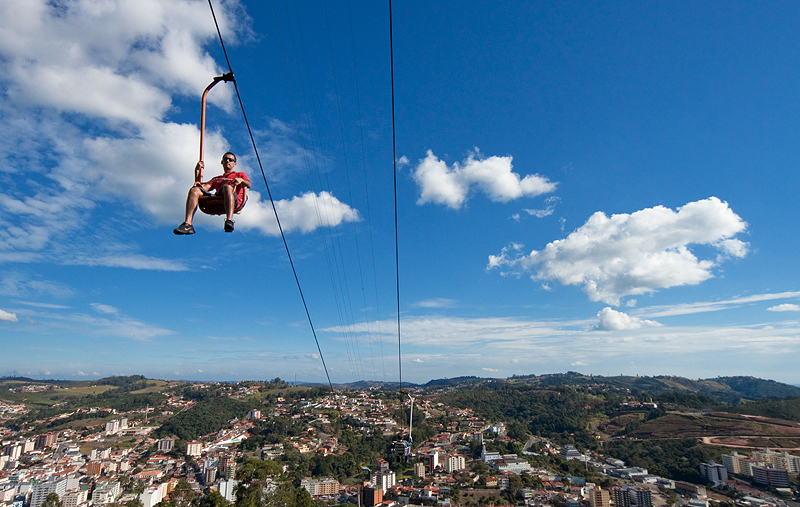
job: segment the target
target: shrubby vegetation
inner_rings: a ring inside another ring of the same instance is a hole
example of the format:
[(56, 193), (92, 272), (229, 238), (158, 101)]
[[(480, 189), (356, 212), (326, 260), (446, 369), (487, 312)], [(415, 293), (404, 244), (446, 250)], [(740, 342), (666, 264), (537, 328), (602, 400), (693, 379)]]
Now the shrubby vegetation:
[(162, 437), (174, 435), (183, 440), (193, 440), (200, 436), (217, 431), (221, 428), (227, 427), (230, 420), (244, 417), (252, 406), (251, 404), (222, 395), (202, 396), (197, 403), (189, 409), (170, 417), (153, 435), (157, 437)]
[(693, 438), (684, 438), (680, 439), (636, 440), (619, 439), (611, 441), (607, 450), (608, 454), (624, 461), (630, 466), (645, 467), (650, 473), (679, 480), (697, 483), (702, 483), (702, 479), (699, 473), (699, 466), (701, 462), (707, 462), (712, 459), (721, 463), (722, 448), (702, 444)]

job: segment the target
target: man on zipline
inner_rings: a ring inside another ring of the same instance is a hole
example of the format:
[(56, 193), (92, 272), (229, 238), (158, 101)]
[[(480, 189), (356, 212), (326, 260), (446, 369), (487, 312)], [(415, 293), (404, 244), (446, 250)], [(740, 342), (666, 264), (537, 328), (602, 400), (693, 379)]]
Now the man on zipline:
[[(187, 195), (185, 221), (172, 232), (177, 235), (185, 235), (194, 234), (192, 222), (200, 197), (204, 195), (214, 195), (223, 197), (226, 218), (224, 225), (225, 232), (234, 232), (233, 214), (244, 196), (244, 189), (252, 187), (248, 177), (245, 172), (237, 172), (233, 170), (236, 165), (236, 157), (232, 152), (227, 152), (223, 155), (221, 163), (224, 171), (222, 175), (213, 178), (207, 182), (203, 183), (196, 182)], [(195, 174), (201, 174), (205, 164), (200, 160), (195, 167)]]

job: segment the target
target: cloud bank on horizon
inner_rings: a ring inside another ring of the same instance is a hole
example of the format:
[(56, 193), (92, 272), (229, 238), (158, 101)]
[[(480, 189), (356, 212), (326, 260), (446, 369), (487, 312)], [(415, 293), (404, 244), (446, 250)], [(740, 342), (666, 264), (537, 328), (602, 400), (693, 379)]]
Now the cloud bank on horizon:
[[(580, 285), (591, 301), (600, 301), (618, 306), (622, 297), (650, 293), (660, 289), (684, 285), (696, 285), (714, 276), (712, 270), (724, 260), (731, 257), (742, 258), (747, 254), (749, 245), (734, 236), (745, 231), (747, 225), (727, 204), (714, 196), (704, 200), (689, 203), (675, 210), (660, 206), (645, 209), (629, 214), (616, 214), (609, 217), (601, 212), (594, 213), (586, 223), (563, 239), (550, 242), (543, 250), (514, 256), (512, 252), (519, 252), (523, 246), (516, 243), (504, 248), (498, 255), (490, 255), (487, 270), (498, 269), (504, 274), (531, 273), (532, 280), (557, 281), (563, 285)], [(692, 244), (709, 246), (718, 252), (715, 259), (699, 259), (689, 248)]]

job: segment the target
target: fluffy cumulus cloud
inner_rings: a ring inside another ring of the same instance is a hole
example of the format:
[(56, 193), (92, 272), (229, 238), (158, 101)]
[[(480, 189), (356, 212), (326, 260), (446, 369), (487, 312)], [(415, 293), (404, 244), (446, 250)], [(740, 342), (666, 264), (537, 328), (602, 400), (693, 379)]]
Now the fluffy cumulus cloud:
[[(490, 255), (487, 269), (499, 269), (503, 274), (528, 272), (534, 280), (554, 280), (564, 285), (577, 285), (582, 287), (592, 301), (602, 301), (616, 306), (624, 296), (650, 293), (662, 288), (685, 285), (695, 285), (714, 276), (712, 271), (722, 260), (732, 257), (744, 257), (748, 250), (748, 244), (734, 237), (746, 229), (746, 224), (726, 203), (715, 197), (689, 203), (675, 210), (660, 205), (632, 213), (608, 216), (601, 212), (593, 214), (586, 223), (563, 239), (551, 242), (541, 251), (533, 251), (527, 255), (520, 253), (521, 245), (513, 245), (502, 250), (499, 255)], [(715, 259), (700, 259), (690, 250), (690, 245), (703, 245), (718, 251)]]
[(599, 321), (594, 329), (601, 331), (617, 331), (641, 329), (643, 327), (659, 327), (661, 324), (655, 321), (632, 317), (624, 313), (611, 309), (613, 308), (606, 307), (597, 314)]
[(11, 322), (15, 323), (18, 322), (18, 318), (17, 318), (16, 314), (2, 310), (0, 310), (0, 322)]
[(512, 171), (512, 156), (501, 157), (495, 156), (486, 158), (476, 149), (474, 153), (470, 153), (467, 159), (460, 163), (456, 162), (450, 167), (429, 150), (426, 157), (412, 170), (412, 176), (420, 191), (420, 196), (417, 201), (418, 206), (428, 203), (443, 204), (453, 209), (459, 209), (465, 204), (473, 187), (482, 192), (494, 202), (505, 202), (523, 197), (533, 197), (554, 191), (557, 184), (544, 177), (536, 174), (523, 177)]
[[(13, 21), (0, 28), (0, 59), (2, 63), (0, 109), (0, 181), (5, 189), (0, 197), (0, 263), (51, 260), (66, 263), (159, 270), (183, 270), (184, 265), (137, 254), (134, 247), (121, 241), (108, 252), (96, 252), (90, 244), (110, 244), (113, 240), (105, 234), (102, 241), (81, 240), (76, 232), (91, 216), (120, 208), (123, 214), (132, 207), (144, 212), (144, 220), (170, 224), (181, 216), (186, 191), (192, 182), (200, 130), (194, 123), (178, 123), (170, 116), (179, 112), (176, 100), (196, 100), (211, 78), (225, 71), (207, 52), (206, 46), (218, 43), (206, 1), (200, 0), (30, 0), (0, 3), (0, 18)], [(268, 141), (263, 158), (273, 167), (295, 167), (300, 155), (291, 140), (291, 129), (273, 121), (258, 135)], [(221, 0), (215, 8), (225, 42), (235, 43), (248, 34), (249, 20), (237, 0)], [(222, 132), (209, 125), (206, 139), (207, 168), (219, 169), (213, 162), (230, 147)], [(234, 114), (233, 87), (221, 83), (209, 95), (209, 102)], [(357, 219), (358, 213), (337, 202), (321, 205), (328, 213), (328, 223)], [(298, 231), (313, 228), (305, 218), (308, 213), (298, 212), (299, 217), (287, 218)], [(307, 208), (304, 195), (287, 201), (287, 212)], [(259, 213), (260, 195), (253, 191), (249, 204)], [(12, 171), (21, 164), (27, 168), (23, 178)], [(249, 171), (245, 156), (238, 170)]]
[[(320, 226), (325, 227), (334, 227), (344, 222), (355, 222), (360, 221), (360, 216), (357, 210), (342, 202), (328, 192), (323, 191), (318, 193), (308, 192), (300, 196), (296, 196), (288, 200), (279, 200), (274, 203), (284, 232), (299, 231), (305, 233), (311, 232)], [(256, 197), (253, 201), (249, 201), (237, 222), (237, 227), (244, 229), (256, 229), (266, 234), (276, 236), (280, 234), (274, 211), (268, 200), (261, 200), (259, 194), (254, 191), (250, 193)]]
[(793, 312), (800, 311), (800, 305), (785, 303), (787, 304), (782, 304), (774, 306), (767, 308), (768, 311), (777, 312)]

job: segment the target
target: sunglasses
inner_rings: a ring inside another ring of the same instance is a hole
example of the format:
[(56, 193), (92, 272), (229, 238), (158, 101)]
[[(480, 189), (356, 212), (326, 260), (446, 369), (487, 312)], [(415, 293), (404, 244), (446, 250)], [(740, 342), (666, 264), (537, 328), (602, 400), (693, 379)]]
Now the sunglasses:
[(226, 158), (223, 158), (223, 162), (236, 162), (236, 159), (228, 157), (224, 157)]

